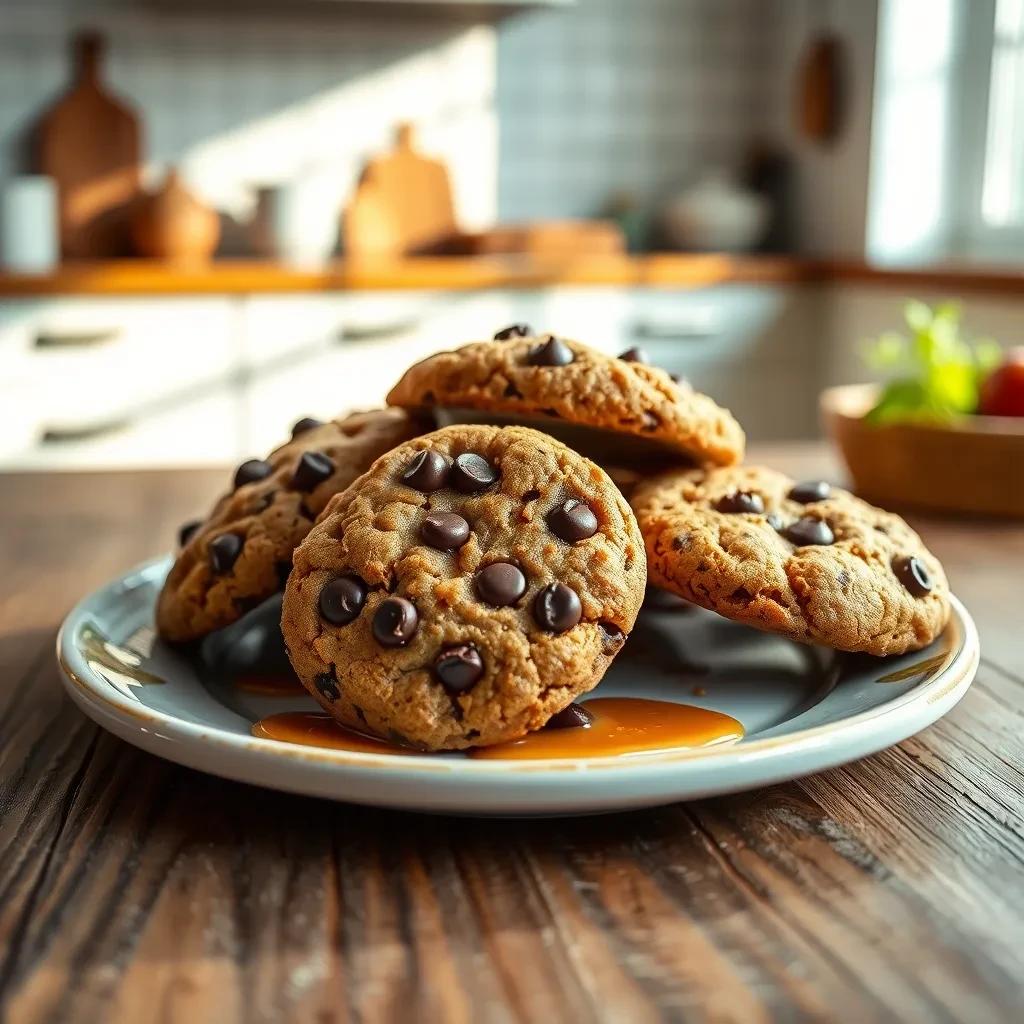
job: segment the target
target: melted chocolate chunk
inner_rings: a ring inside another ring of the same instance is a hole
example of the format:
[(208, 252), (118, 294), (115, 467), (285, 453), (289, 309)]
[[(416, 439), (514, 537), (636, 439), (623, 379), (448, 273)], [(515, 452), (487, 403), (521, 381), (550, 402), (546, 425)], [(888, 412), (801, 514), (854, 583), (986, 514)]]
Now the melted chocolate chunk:
[(333, 673), (328, 672), (317, 675), (314, 680), (314, 684), (317, 690), (324, 698), (333, 703), (337, 701), (340, 697), (340, 691)]
[(806, 504), (827, 499), (831, 493), (831, 486), (825, 481), (804, 481), (795, 484), (789, 492), (789, 498), (802, 504)]
[(403, 483), (423, 493), (433, 493), (445, 485), (449, 470), (448, 461), (437, 452), (425, 450), (418, 453), (410, 462), (402, 474), (401, 479)]
[(182, 525), (179, 530), (178, 535), (179, 546), (184, 547), (200, 528), (203, 524), (202, 520), (193, 520)]
[(468, 522), (459, 514), (448, 512), (435, 512), (427, 515), (422, 522), (419, 533), (422, 540), (431, 547), (444, 551), (452, 551), (458, 549), (470, 538), (470, 528)]
[(495, 468), (483, 457), (474, 453), (464, 453), (455, 459), (449, 474), (449, 482), (457, 490), (462, 493), (475, 493), (483, 490), (492, 485), (498, 478), (498, 474)]
[(814, 545), (831, 545), (834, 541), (834, 533), (828, 524), (820, 520), (809, 517), (804, 517), (788, 525), (782, 532), (789, 541), (798, 547)]
[(516, 323), (497, 331), (494, 335), (494, 340), (499, 341), (505, 341), (517, 338), (530, 337), (533, 333), (532, 329), (527, 323)]
[(233, 567), (242, 550), (244, 542), (242, 538), (235, 534), (227, 533), (213, 538), (208, 545), (208, 556), (210, 567), (214, 574), (221, 575), (228, 573)]
[(650, 365), (650, 359), (646, 351), (639, 347), (634, 346), (621, 353), (618, 357), (621, 361), (632, 362), (646, 365)]
[(323, 421), (312, 417), (303, 417), (296, 422), (292, 427), (291, 436), (293, 439), (311, 430), (323, 425)]
[(382, 601), (375, 612), (372, 624), (372, 631), (375, 638), (383, 647), (401, 647), (406, 645), (414, 636), (418, 627), (418, 614), (413, 603), (402, 597), (393, 596)]
[(570, 498), (555, 508), (548, 514), (547, 521), (552, 533), (566, 541), (572, 543), (592, 537), (598, 529), (598, 521), (590, 506), (576, 498)]
[(612, 656), (618, 652), (624, 644), (626, 638), (623, 630), (613, 623), (604, 620), (597, 623), (602, 636), (602, 653), (608, 656)]
[(460, 693), (472, 687), (484, 675), (484, 665), (480, 653), (473, 644), (462, 644), (448, 647), (442, 650), (437, 656), (434, 663), (434, 669), (436, 676), (449, 693)]
[(475, 581), (475, 587), (477, 594), (484, 603), (496, 607), (503, 607), (511, 605), (518, 601), (526, 591), (527, 583), (525, 576), (517, 566), (506, 562), (497, 562), (486, 567), (477, 574)]
[(582, 613), (580, 600), (576, 592), (561, 582), (556, 582), (548, 585), (539, 591), (535, 599), (533, 608), (535, 620), (545, 630), (556, 633), (562, 633), (574, 627), (580, 620)]
[(593, 715), (582, 705), (573, 703), (551, 717), (542, 728), (546, 730), (558, 730), (572, 728), (588, 728), (593, 721)]
[(528, 358), (529, 365), (548, 367), (559, 367), (571, 364), (574, 360), (574, 353), (564, 342), (550, 334), (543, 343), (531, 349)]
[(292, 478), (292, 485), (296, 490), (306, 493), (310, 492), (330, 477), (335, 468), (333, 461), (323, 453), (313, 451), (303, 453), (299, 460)]
[(893, 560), (892, 567), (896, 576), (913, 597), (924, 597), (933, 590), (933, 581), (927, 568), (921, 560), (914, 556), (905, 556)]
[(358, 617), (365, 604), (368, 588), (362, 580), (353, 576), (339, 576), (327, 582), (321, 590), (318, 601), (319, 612), (322, 619), (333, 625), (342, 626), (346, 625)]
[(244, 461), (236, 470), (233, 481), (233, 485), (235, 489), (247, 484), (267, 478), (273, 472), (273, 468), (268, 462), (257, 459)]

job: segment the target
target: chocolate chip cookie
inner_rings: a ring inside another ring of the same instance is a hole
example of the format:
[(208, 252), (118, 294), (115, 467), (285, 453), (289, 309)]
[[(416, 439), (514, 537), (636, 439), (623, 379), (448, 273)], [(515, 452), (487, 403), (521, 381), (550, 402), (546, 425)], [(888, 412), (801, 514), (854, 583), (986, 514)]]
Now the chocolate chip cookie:
[(285, 592), (282, 628), (295, 671), (316, 700), (343, 725), (426, 750), (457, 749), (512, 740), (534, 730), (598, 683), (634, 624), (643, 596), (646, 572), (642, 539), (629, 507), (602, 469), (547, 435), (521, 427), (458, 426), (443, 429), (398, 446), (329, 504), (317, 525), (295, 552), (295, 565)]
[(613, 358), (581, 343), (549, 335), (533, 335), (526, 325), (518, 324), (497, 333), (494, 340), (472, 343), (454, 351), (438, 353), (411, 367), (388, 395), (388, 404), (412, 410), (432, 410), (440, 424), (483, 422), (494, 424), (517, 423), (545, 431), (598, 461), (635, 465), (638, 460), (685, 459), (688, 463), (730, 465), (740, 460), (744, 449), (744, 434), (735, 419), (711, 399), (661, 369), (648, 364), (645, 355), (635, 348)]
[(822, 481), (796, 482), (772, 469), (744, 466), (734, 468), (670, 472), (638, 486), (631, 499), (645, 541), (651, 582), (731, 619), (800, 641), (882, 656), (923, 648), (941, 633), (949, 617), (948, 586), (941, 565), (904, 521)]
[(182, 547), (161, 591), (156, 610), (156, 624), (162, 638), (176, 642), (190, 641), (230, 624), (284, 586), (294, 548), (304, 538), (329, 499), (361, 475), (378, 456), (421, 431), (416, 422), (398, 409), (357, 413), (326, 423), (306, 418), (294, 425), (292, 439), (262, 460), (246, 460), (234, 473), (231, 491), (220, 498), (207, 520), (184, 525), (178, 537)]

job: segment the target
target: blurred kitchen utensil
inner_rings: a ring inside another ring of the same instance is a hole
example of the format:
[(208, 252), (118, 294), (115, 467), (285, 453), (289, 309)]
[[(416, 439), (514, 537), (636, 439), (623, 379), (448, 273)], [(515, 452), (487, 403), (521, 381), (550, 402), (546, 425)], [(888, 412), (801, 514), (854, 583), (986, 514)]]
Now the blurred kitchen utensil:
[(737, 252), (751, 249), (760, 241), (766, 228), (770, 211), (768, 203), (764, 198), (735, 184), (723, 172), (712, 172), (691, 189), (666, 205), (664, 212), (664, 229), (670, 242), (680, 248), (708, 251)]
[(294, 180), (275, 186), (262, 187), (258, 190), (256, 213), (249, 226), (250, 239), (257, 254), (298, 267), (320, 267), (331, 258), (337, 245), (338, 235), (337, 206), (337, 185), (327, 172), (306, 168)]
[(811, 41), (800, 63), (797, 75), (796, 104), (796, 119), (798, 130), (807, 138), (823, 144), (836, 140), (842, 128), (843, 106), (844, 44), (838, 36), (824, 31)]
[[(368, 161), (343, 219), (343, 235), (346, 254), (404, 255), (442, 249), (458, 234), (449, 174), (443, 163), (416, 152), (413, 126), (405, 122), (397, 127), (394, 151)], [(390, 238), (393, 249), (392, 253), (385, 253)]]
[(822, 392), (820, 404), (823, 422), (842, 453), (858, 494), (887, 507), (915, 507), (942, 511), (1024, 518), (1024, 419), (988, 416), (964, 416), (948, 424), (908, 423), (875, 426), (863, 418), (876, 402), (881, 391), (875, 384), (834, 387)]
[(38, 129), (38, 167), (43, 173), (53, 178), (58, 185), (61, 250), (66, 258), (95, 258), (125, 254), (128, 250), (128, 208), (139, 192), (141, 181), (141, 133), (137, 117), (128, 106), (107, 91), (101, 80), (102, 39), (95, 33), (82, 33), (74, 39), (75, 78), (70, 89), (41, 119)]
[(51, 178), (40, 175), (26, 176), (9, 179), (0, 186), (0, 265), (17, 272), (43, 273), (53, 269), (59, 260), (59, 249), (56, 184)]
[(142, 256), (179, 262), (191, 262), (209, 260), (216, 248), (220, 235), (220, 220), (217, 212), (206, 206), (189, 192), (176, 169), (171, 168), (159, 189), (142, 197), (134, 206), (131, 222), (131, 235), (137, 253)]

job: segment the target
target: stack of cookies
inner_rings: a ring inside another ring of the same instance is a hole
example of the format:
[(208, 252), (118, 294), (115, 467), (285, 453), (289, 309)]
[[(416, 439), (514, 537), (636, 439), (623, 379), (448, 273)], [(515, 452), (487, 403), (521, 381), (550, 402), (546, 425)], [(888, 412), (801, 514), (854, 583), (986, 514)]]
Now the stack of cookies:
[(407, 370), (387, 398), (389, 409), (354, 414), (331, 422), (299, 421), (289, 442), (263, 459), (243, 463), (207, 520), (187, 526), (157, 607), (158, 632), (168, 641), (189, 643), (228, 625), (284, 589), (282, 630), (292, 664), (306, 689), (337, 722), (357, 731), (427, 750), (453, 750), (512, 741), (536, 729), (578, 724), (572, 701), (597, 685), (635, 624), (648, 583), (749, 626), (840, 650), (886, 656), (924, 647), (943, 631), (949, 612), (947, 585), (940, 565), (905, 522), (821, 481), (795, 482), (772, 469), (741, 464), (745, 435), (730, 413), (631, 349), (616, 358), (517, 323), (485, 341), (433, 356)]

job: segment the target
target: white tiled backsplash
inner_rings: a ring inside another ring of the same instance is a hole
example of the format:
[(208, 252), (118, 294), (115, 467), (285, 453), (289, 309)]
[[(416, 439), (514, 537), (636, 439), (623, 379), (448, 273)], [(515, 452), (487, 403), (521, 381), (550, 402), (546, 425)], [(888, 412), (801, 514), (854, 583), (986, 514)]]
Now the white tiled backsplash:
[(467, 228), (495, 219), (594, 214), (617, 189), (649, 202), (685, 185), (704, 167), (733, 163), (753, 128), (770, 121), (764, 98), (772, 75), (779, 0), (583, 0), (571, 6), (528, 11), (476, 26), (431, 19), (344, 13), (344, 5), (303, 6), (301, 14), (211, 5), (216, 13), (174, 11), (172, 4), (144, 7), (48, 0), (27, 4), (5, 0), (0, 15), (0, 175), (27, 169), (30, 124), (61, 92), (69, 76), (68, 36), (76, 27), (97, 27), (108, 37), (107, 82), (143, 116), (146, 162), (155, 171), (179, 163), (191, 185), (209, 201), (245, 219), (258, 186), (306, 178), (320, 185), (326, 205), (340, 205), (367, 155), (388, 145), (395, 121), (415, 120), (424, 149), (445, 159), (453, 174), (460, 217)]

